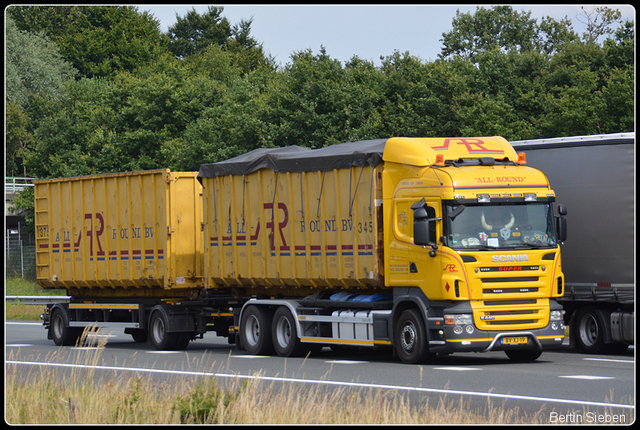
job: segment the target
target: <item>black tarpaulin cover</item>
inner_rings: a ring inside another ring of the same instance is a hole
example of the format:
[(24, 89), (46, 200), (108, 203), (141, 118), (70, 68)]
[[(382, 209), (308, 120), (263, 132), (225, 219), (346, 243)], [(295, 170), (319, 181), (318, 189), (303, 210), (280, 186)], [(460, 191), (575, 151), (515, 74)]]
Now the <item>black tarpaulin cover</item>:
[(293, 146), (277, 148), (260, 148), (231, 159), (211, 164), (204, 164), (200, 166), (198, 177), (215, 177), (225, 175), (245, 175), (264, 168), (280, 172), (324, 171), (355, 166), (363, 166), (368, 164), (375, 168), (381, 161), (387, 139), (376, 139), (344, 143), (313, 150), (297, 146)]

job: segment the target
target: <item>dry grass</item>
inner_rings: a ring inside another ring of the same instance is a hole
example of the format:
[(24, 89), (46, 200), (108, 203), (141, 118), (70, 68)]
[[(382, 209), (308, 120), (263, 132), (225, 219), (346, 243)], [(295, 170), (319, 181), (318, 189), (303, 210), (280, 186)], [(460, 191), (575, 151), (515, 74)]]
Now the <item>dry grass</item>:
[[(88, 328), (78, 343), (86, 348), (60, 348), (45, 359), (50, 363), (75, 362), (75, 367), (45, 366), (34, 367), (25, 373), (25, 367), (10, 363), (6, 364), (5, 393), (5, 421), (12, 424), (338, 424), (549, 424), (550, 411), (542, 409), (531, 415), (488, 400), (482, 408), (472, 407), (461, 398), (418, 396), (410, 396), (404, 391), (371, 388), (333, 387), (311, 384), (272, 382), (259, 373), (250, 378), (226, 378), (221, 381), (213, 377), (215, 363), (211, 364), (206, 374), (192, 377), (175, 375), (160, 379), (151, 375), (112, 371), (95, 375), (109, 336), (97, 336), (94, 329)], [(200, 369), (210, 359), (206, 355), (198, 360), (187, 360), (187, 366)], [(228, 364), (218, 369), (219, 373), (230, 374)], [(626, 418), (626, 424), (634, 421), (632, 409)], [(10, 362), (15, 359), (12, 351), (6, 359)], [(587, 410), (577, 412), (584, 415)]]
[[(74, 362), (83, 366), (66, 369), (58, 367), (42, 366), (24, 374), (25, 367), (7, 363), (5, 407), (5, 420), (11, 424), (189, 424), (194, 423), (257, 424), (548, 424), (548, 412), (539, 412), (529, 416), (518, 411), (489, 403), (481, 410), (472, 408), (460, 399), (425, 397), (421, 399), (393, 390), (344, 388), (331, 388), (310, 384), (267, 382), (258, 376), (250, 379), (234, 378), (217, 384), (215, 377), (187, 377), (173, 376), (160, 380), (156, 377), (125, 372), (97, 375), (93, 366), (98, 365), (106, 343), (107, 336), (94, 336), (89, 330), (84, 333), (83, 345), (90, 347), (81, 349), (62, 348), (46, 359), (50, 362), (61, 362), (63, 355), (72, 353)], [(13, 361), (11, 354), (6, 360)]]

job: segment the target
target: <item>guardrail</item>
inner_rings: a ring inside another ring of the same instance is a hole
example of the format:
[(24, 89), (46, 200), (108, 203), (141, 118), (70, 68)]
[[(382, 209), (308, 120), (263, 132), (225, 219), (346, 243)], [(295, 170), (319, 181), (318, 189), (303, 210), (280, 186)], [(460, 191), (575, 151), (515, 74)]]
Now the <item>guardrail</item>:
[(31, 182), (37, 178), (23, 177), (5, 177), (5, 193), (14, 193), (22, 190), (26, 187), (32, 187), (35, 185)]
[(11, 295), (6, 297), (6, 303), (18, 303), (28, 305), (45, 305), (51, 303), (65, 303), (70, 301), (71, 296), (28, 296), (30, 295), (23, 296)]

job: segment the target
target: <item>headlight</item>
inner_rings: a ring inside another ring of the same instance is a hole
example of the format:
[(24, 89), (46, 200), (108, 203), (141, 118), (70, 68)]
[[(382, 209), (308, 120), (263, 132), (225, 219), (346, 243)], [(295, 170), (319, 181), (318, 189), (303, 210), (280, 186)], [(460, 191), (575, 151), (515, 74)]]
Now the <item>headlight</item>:
[(562, 315), (563, 311), (561, 310), (552, 310), (550, 313), (550, 320), (552, 321), (556, 320), (554, 321), (562, 320)]
[(469, 314), (457, 314), (453, 315), (444, 315), (445, 325), (464, 325), (473, 324), (473, 315)]

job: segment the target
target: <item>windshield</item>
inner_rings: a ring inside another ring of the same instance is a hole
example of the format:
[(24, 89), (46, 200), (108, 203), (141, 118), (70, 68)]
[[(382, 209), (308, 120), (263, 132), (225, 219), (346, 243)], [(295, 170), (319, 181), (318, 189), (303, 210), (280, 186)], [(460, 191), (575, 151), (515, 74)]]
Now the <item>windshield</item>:
[(556, 247), (552, 209), (550, 203), (528, 203), (526, 204), (480, 205), (446, 205), (446, 236), (450, 247), (454, 249), (489, 249), (545, 247)]

